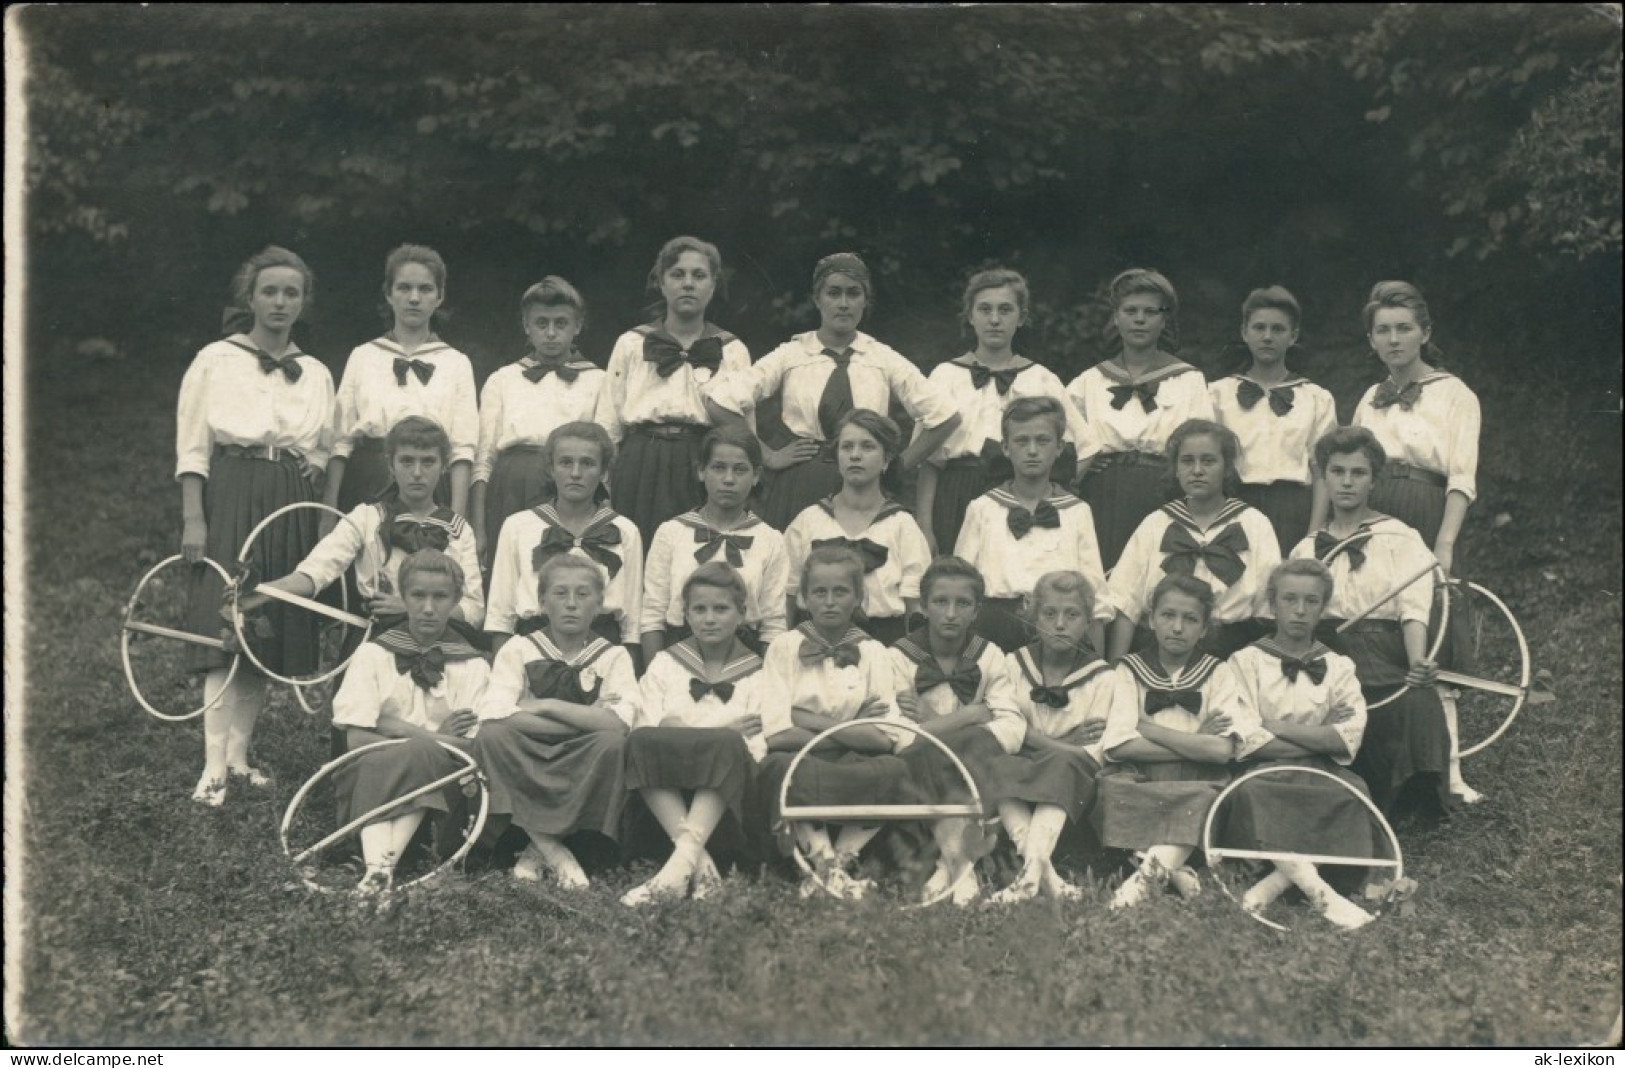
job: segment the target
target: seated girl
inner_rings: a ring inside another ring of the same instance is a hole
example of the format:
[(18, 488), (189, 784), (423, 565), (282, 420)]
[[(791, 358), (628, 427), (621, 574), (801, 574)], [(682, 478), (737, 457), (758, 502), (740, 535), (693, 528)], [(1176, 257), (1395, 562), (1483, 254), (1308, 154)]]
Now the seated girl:
[(1114, 909), (1140, 904), (1155, 885), (1169, 879), (1184, 898), (1197, 895), (1201, 884), (1186, 863), (1200, 840), (1206, 812), (1230, 776), (1230, 764), (1270, 740), (1240, 697), (1230, 667), (1198, 649), (1213, 612), (1214, 595), (1205, 582), (1187, 575), (1170, 575), (1158, 583), (1150, 598), (1154, 651), (1125, 656), (1118, 667), (1106, 730), (1099, 744), (1112, 765), (1100, 776), (1095, 818), (1101, 841), (1107, 847), (1144, 851), (1138, 871), (1121, 885), (1110, 903)]
[[(449, 774), (462, 765), (436, 741), (449, 740), (462, 747), (475, 724), (474, 708), (485, 692), (489, 671), (480, 653), (448, 628), (468, 578), (456, 560), (433, 548), (408, 555), (397, 567), (406, 621), (382, 632), (357, 651), (333, 700), (333, 724), (345, 730), (351, 750), (391, 738), (407, 739), (401, 744), (369, 753), (340, 770), (335, 777), (341, 824)], [(374, 894), (390, 889), (395, 867), (428, 811), (456, 810), (461, 793), (453, 786), (440, 794), (427, 794), (360, 829), (360, 840), (366, 872), (356, 892)]]
[(1016, 881), (991, 899), (1000, 904), (1030, 900), (1041, 891), (1059, 899), (1076, 898), (1082, 891), (1060, 877), (1051, 859), (1066, 823), (1078, 823), (1093, 808), (1097, 777), (1105, 759), (1100, 745), (1115, 690), (1114, 672), (1096, 654), (1088, 638), (1094, 606), (1091, 588), (1083, 573), (1061, 570), (1040, 576), (1032, 595), (1031, 617), (1037, 629), (1037, 641), (1009, 656), (1010, 673), (1015, 685), (1017, 708), (1027, 723), (1021, 751), (994, 762), (993, 782), (1001, 822), (1024, 862)]
[(504, 645), (493, 661), (490, 684), (476, 710), (479, 721), (474, 750), (487, 775), (493, 816), (507, 816), (530, 837), (513, 871), (517, 880), (538, 881), (545, 867), (565, 889), (586, 888), (588, 879), (562, 838), (578, 831), (593, 831), (617, 840), (624, 793), (623, 750), (626, 733), (635, 723), (641, 698), (630, 655), (625, 649), (591, 633), (591, 626), (603, 604), (604, 570), (591, 559), (561, 553), (542, 562), (538, 579), (540, 605), (547, 618), (542, 628)]
[(758, 763), (767, 753), (761, 716), (774, 680), (762, 672), (763, 660), (739, 639), (749, 598), (745, 582), (730, 564), (712, 560), (691, 571), (683, 583), (680, 594), (688, 636), (654, 655), (641, 683), (643, 725), (631, 733), (626, 743), (626, 787), (637, 792), (673, 844), (673, 852), (654, 878), (623, 895), (621, 903), (636, 907), (663, 897), (705, 896), (717, 886), (720, 878), (707, 846), (718, 826), (729, 820), (734, 840), (742, 840), (747, 818), (744, 808), (755, 781)]

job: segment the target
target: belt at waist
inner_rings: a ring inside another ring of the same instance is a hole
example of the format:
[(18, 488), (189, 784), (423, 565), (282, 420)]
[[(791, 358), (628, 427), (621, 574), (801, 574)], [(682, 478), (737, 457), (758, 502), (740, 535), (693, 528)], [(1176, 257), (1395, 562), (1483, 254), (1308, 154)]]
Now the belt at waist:
[(711, 429), (708, 425), (684, 422), (644, 422), (627, 425), (627, 432), (663, 439), (676, 439), (702, 435)]
[(1446, 487), (1449, 481), (1444, 474), (1402, 462), (1388, 461), (1383, 468), (1383, 477), (1418, 481), (1439, 487)]
[(280, 462), (289, 461), (303, 463), (304, 453), (300, 450), (289, 447), (283, 447), (264, 445), (246, 445), (220, 444), (215, 447), (215, 455)]
[(1168, 459), (1160, 454), (1137, 451), (1118, 451), (1116, 452), (1104, 452), (1097, 455), (1092, 462), (1094, 466), (1101, 468), (1116, 466), (1146, 466), (1164, 468), (1168, 466)]

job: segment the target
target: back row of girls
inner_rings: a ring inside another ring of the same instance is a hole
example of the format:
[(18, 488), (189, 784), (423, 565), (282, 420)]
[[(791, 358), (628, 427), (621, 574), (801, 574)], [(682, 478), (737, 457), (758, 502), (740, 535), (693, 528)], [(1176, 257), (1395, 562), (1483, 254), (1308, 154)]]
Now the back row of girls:
[[(1015, 355), (1011, 340), (1027, 313), (1027, 287), (1014, 272), (985, 272), (967, 287), (966, 316), (977, 335), (977, 350), (925, 377), (903, 357), (856, 329), (872, 297), (871, 274), (856, 255), (826, 256), (813, 275), (821, 325), (752, 365), (742, 344), (704, 318), (722, 275), (716, 247), (683, 237), (663, 247), (650, 278), (666, 302), (661, 319), (622, 336), (605, 373), (582, 360), (572, 345), (585, 317), (581, 296), (559, 278), (531, 287), (522, 308), (531, 354), (490, 376), (476, 416), (468, 360), (432, 334), (433, 312), (445, 298), (446, 266), (434, 251), (409, 245), (390, 254), (384, 283), (395, 328), (353, 354), (336, 399), (327, 369), (293, 345), (289, 331), (314, 293), (309, 267), (287, 250), (269, 249), (244, 264), (236, 283), (235, 334), (202, 350), (182, 382), (177, 449), (186, 557), (231, 561), (249, 527), (282, 503), (318, 499), (325, 468), (325, 499), (343, 506), (387, 491), (392, 473), (380, 441), (407, 415), (426, 416), (447, 430), (450, 448), (439, 495), (451, 518), (470, 513), (476, 548), (492, 561), (510, 514), (566, 528), (556, 548), (580, 552), (590, 538), (610, 539), (605, 523), (637, 531), (636, 567), (663, 523), (692, 515), (701, 438), (712, 421), (754, 424), (757, 405), (776, 395), (791, 441), (764, 441), (763, 526), (789, 529), (813, 508), (807, 544), (838, 538), (860, 544), (885, 521), (909, 530), (877, 484), (851, 480), (870, 460), (837, 461), (838, 427), (856, 409), (884, 412), (896, 400), (914, 417), (916, 434), (906, 447), (886, 447), (884, 432), (853, 433), (855, 451), (879, 452), (886, 467), (924, 464), (918, 513), (926, 550), (954, 546), (969, 502), (999, 484), (1005, 472), (979, 462), (1008, 437), (1001, 421), (1013, 403), (1047, 398), (1060, 412), (1059, 434), (1077, 459), (1103, 566), (1111, 567), (1139, 523), (1167, 498), (1149, 458), (1190, 415), (1207, 415), (1232, 390), (1237, 432), (1256, 444), (1231, 457), (1236, 466), (1280, 475), (1259, 503), (1295, 495), (1300, 514), (1314, 480), (1306, 447), (1278, 468), (1263, 460), (1301, 417), (1319, 426), (1322, 390), (1286, 376), (1281, 360), (1297, 328), (1296, 305), (1284, 291), (1250, 298), (1243, 333), (1255, 352), (1250, 375), (1208, 386), (1169, 352), (1178, 306), (1171, 284), (1153, 271), (1128, 271), (1113, 281), (1113, 326), (1122, 350), (1061, 391), (1052, 373)], [(1381, 283), (1366, 310), (1369, 333), (1391, 376), (1362, 400), (1356, 421), (1369, 423), (1396, 460), (1384, 482), (1392, 511), (1422, 527), (1447, 565), (1474, 484), (1477, 404), (1463, 385), (1422, 360), (1430, 329), (1425, 303), (1404, 283)], [(606, 468), (573, 476), (596, 491), (605, 473), (619, 524), (583, 504), (579, 515), (550, 522), (541, 490), (560, 459), (539, 449), (562, 419), (590, 411), (618, 450), (599, 447), (575, 460)], [(245, 671), (206, 715), (206, 761), (199, 796), (221, 797), (228, 772), (263, 779), (246, 761), (247, 738), (264, 699), (263, 679)], [(304, 674), (314, 663), (314, 630), (302, 614), (271, 605), (269, 666), (283, 673)], [(318, 524), (306, 514), (263, 541), (254, 564), (258, 574), (287, 575), (314, 547)], [(1039, 541), (1074, 512), (1064, 492), (1031, 494), (1031, 472), (1002, 488), (1012, 520), (1022, 509)], [(889, 560), (900, 581), (879, 573), (889, 565), (875, 554), (876, 617), (905, 621), (914, 598), (901, 552)], [(196, 629), (212, 631), (219, 581), (200, 569), (192, 608)], [(629, 606), (642, 591), (635, 589), (621, 613), (621, 640), (638, 643), (649, 630)], [(1270, 515), (1284, 543), (1316, 524)], [(224, 666), (216, 656), (204, 663), (211, 700), (225, 683)], [(497, 583), (493, 574), (492, 617), (502, 594), (524, 599), (527, 582)], [(701, 522), (712, 534), (751, 537)]]

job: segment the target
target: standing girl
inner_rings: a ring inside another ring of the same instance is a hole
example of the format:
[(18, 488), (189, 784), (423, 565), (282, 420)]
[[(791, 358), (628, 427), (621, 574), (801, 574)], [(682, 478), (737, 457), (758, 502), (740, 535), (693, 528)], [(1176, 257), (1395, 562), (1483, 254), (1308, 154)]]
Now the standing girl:
[(964, 295), (963, 317), (977, 340), (972, 353), (938, 365), (927, 379), (956, 402), (962, 421), (942, 446), (919, 467), (916, 515), (935, 553), (953, 552), (966, 508), (972, 501), (1011, 475), (1011, 464), (1002, 448), (1002, 416), (1012, 403), (1026, 397), (1052, 397), (1062, 407), (1064, 452), (1056, 466), (1055, 480), (1068, 488), (1074, 483), (1079, 462), (1087, 464), (1097, 450), (1087, 426), (1055, 373), (1016, 354), (1012, 344), (1017, 331), (1027, 320), (1029, 300), (1027, 281), (1016, 271), (1001, 268), (979, 272), (970, 279)]
[(701, 391), (717, 375), (749, 369), (749, 351), (734, 335), (707, 321), (706, 310), (719, 290), (725, 294), (721, 255), (715, 245), (687, 235), (669, 240), (660, 250), (648, 282), (664, 301), (663, 316), (620, 336), (613, 350), (594, 416), (621, 450), (610, 483), (614, 508), (633, 521), (645, 543), (650, 542), (661, 523), (691, 509), (697, 503), (691, 476), (698, 463), (700, 440), (712, 423)]
[(651, 664), (658, 652), (688, 635), (682, 599), (673, 595), (692, 573), (707, 562), (722, 561), (737, 569), (748, 591), (739, 637), (749, 648), (758, 652), (786, 629), (786, 593), (788, 566), (783, 534), (763, 523), (748, 507), (761, 470), (761, 451), (755, 436), (744, 427), (722, 427), (711, 430), (702, 441), (697, 475), (704, 488), (705, 502), (700, 508), (663, 523), (657, 531), (646, 562), (641, 627), (645, 664)]
[[(1144, 519), (1126, 546), (1107, 586), (1116, 614), (1108, 641), (1107, 659), (1115, 663), (1136, 643), (1136, 629), (1150, 609), (1150, 593), (1166, 575), (1193, 575), (1218, 593), (1212, 619), (1204, 620), (1203, 649), (1223, 659), (1258, 636), (1261, 627), (1254, 620), (1269, 613), (1264, 584), (1281, 557), (1273, 526), (1260, 511), (1226, 494), (1234, 482), (1238, 448), (1235, 436), (1221, 425), (1205, 420), (1190, 420), (1173, 431), (1168, 442), (1168, 463), (1184, 498), (1163, 506)], [(1148, 649), (1151, 635), (1140, 633), (1137, 644)]]
[(1202, 373), (1176, 357), (1178, 298), (1170, 281), (1154, 270), (1132, 269), (1119, 274), (1108, 286), (1113, 315), (1106, 327), (1106, 345), (1118, 351), (1082, 373), (1068, 387), (1068, 392), (1102, 449), (1081, 480), (1078, 493), (1093, 507), (1104, 565), (1111, 570), (1140, 521), (1169, 499), (1162, 477), (1169, 434), (1187, 419), (1213, 419), (1212, 407)]
[(1324, 487), (1313, 467), (1313, 444), (1337, 426), (1334, 398), (1327, 390), (1288, 370), (1285, 358), (1297, 343), (1301, 310), (1296, 298), (1282, 286), (1253, 290), (1244, 303), (1241, 335), (1252, 356), (1248, 370), (1213, 383), (1209, 390), (1217, 421), (1236, 435), (1240, 447), (1237, 459), (1238, 497), (1261, 511), (1274, 527), (1281, 553), (1287, 552), (1313, 527), (1313, 517), (1324, 512)]
[[(177, 479), (181, 488), (183, 523), (181, 550), (186, 560), (233, 564), (249, 531), (270, 512), (291, 503), (318, 499), (318, 480), (329, 455), (334, 392), (330, 374), (320, 362), (302, 353), (290, 339), (291, 328), (313, 299), (313, 275), (299, 255), (272, 245), (249, 259), (236, 273), (229, 321), (248, 327), (202, 349), (182, 379), (177, 414)], [(255, 722), (266, 701), (266, 678), (245, 666), (227, 688), (227, 654), (196, 646), (193, 664), (205, 677), (204, 767), (192, 799), (216, 807), (225, 801), (228, 772), (263, 786), (269, 778), (248, 763), (248, 749)], [(309, 613), (277, 605), (266, 612), (273, 634), (255, 647), (262, 661), (280, 674), (310, 674), (317, 662), (317, 625)], [(309, 511), (289, 517), (258, 540), (251, 564), (257, 574), (281, 576), (294, 569), (316, 543), (316, 516)], [(187, 631), (212, 637), (220, 633), (223, 584), (213, 569), (197, 568), (188, 592)]]
[(470, 473), (479, 431), (473, 373), (467, 356), (440, 340), (433, 331), (434, 315), (445, 299), (447, 272), (443, 258), (431, 248), (402, 244), (386, 258), (383, 294), (393, 326), (386, 334), (351, 351), (338, 389), (333, 452), (324, 501), (344, 512), (379, 495), (389, 487), (391, 476), (383, 440), (394, 424), (407, 415), (424, 415), (444, 427), (453, 444), (446, 485), (438, 496), (458, 514), (466, 516)]
[(901, 468), (908, 470), (940, 448), (960, 422), (951, 399), (931, 384), (910, 361), (857, 328), (873, 301), (871, 273), (856, 254), (836, 253), (819, 261), (813, 275), (813, 297), (821, 319), (820, 329), (793, 337), (743, 373), (718, 380), (707, 393), (711, 412), (720, 421), (749, 419), (758, 404), (775, 395), (780, 398), (783, 422), (793, 439), (780, 450), (764, 446), (764, 458), (769, 474), (760, 514), (775, 529), (785, 529), (805, 508), (837, 491), (841, 482), (835, 451), (837, 423), (856, 407), (886, 414), (895, 397), (924, 430), (901, 456)]
[(789, 563), (788, 612), (796, 614), (795, 598), (800, 590), (796, 580), (811, 552), (822, 546), (839, 545), (856, 551), (864, 563), (863, 627), (880, 642), (894, 642), (906, 633), (908, 618), (919, 609), (920, 580), (931, 560), (930, 548), (911, 513), (884, 494), (880, 479), (901, 445), (901, 430), (887, 417), (865, 409), (855, 409), (841, 418), (834, 432), (841, 480), (839, 491), (802, 511), (785, 531), (785, 545)]
[(489, 568), (497, 538), (507, 517), (537, 502), (549, 478), (543, 451), (549, 434), (561, 424), (592, 420), (605, 374), (576, 350), (575, 341), (585, 324), (584, 299), (567, 280), (550, 275), (526, 290), (521, 299), (521, 322), (531, 350), (526, 356), (491, 373), (480, 392), (480, 440), (473, 464), (469, 519), (473, 524), (482, 561)]

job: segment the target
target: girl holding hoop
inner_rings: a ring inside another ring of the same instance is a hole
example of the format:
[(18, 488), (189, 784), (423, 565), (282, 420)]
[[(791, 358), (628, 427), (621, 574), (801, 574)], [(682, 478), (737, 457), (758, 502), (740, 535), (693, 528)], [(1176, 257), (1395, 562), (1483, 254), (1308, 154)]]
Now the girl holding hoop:
[[(330, 448), (334, 390), (326, 366), (301, 352), (290, 338), (291, 328), (313, 299), (313, 273), (297, 254), (272, 245), (245, 261), (234, 280), (235, 307), (228, 311), (228, 324), (245, 328), (201, 349), (182, 380), (177, 415), (177, 479), (181, 486), (183, 525), (181, 554), (194, 564), (206, 557), (226, 565), (235, 562), (245, 537), (260, 520), (285, 504), (315, 500)], [(241, 670), (227, 688), (226, 653), (195, 646), (193, 667), (205, 672), (204, 767), (192, 799), (212, 807), (224, 803), (229, 773), (262, 787), (270, 778), (247, 762), (254, 724), (266, 701), (266, 678), (250, 669)], [(276, 605), (266, 613), (273, 634), (255, 649), (267, 666), (283, 674), (307, 674), (316, 667), (318, 628), (310, 614)], [(250, 565), (260, 574), (284, 574), (293, 569), (316, 543), (316, 516), (304, 510), (259, 543)], [(186, 630), (211, 637), (220, 633), (223, 583), (213, 569), (198, 568), (189, 590)]]
[(749, 369), (749, 351), (735, 336), (708, 321), (705, 314), (714, 296), (726, 293), (721, 254), (715, 245), (691, 236), (671, 238), (661, 249), (649, 276), (649, 289), (659, 292), (665, 311), (654, 321), (624, 333), (614, 345), (594, 415), (620, 451), (610, 482), (612, 506), (635, 523), (644, 544), (651, 542), (660, 524), (691, 509), (697, 500), (691, 476), (698, 463), (700, 440), (713, 423), (701, 390), (719, 376)]
[[(337, 395), (336, 433), (324, 502), (344, 513), (386, 491), (392, 478), (383, 440), (396, 422), (408, 415), (424, 415), (445, 428), (452, 445), (447, 480), (437, 496), (457, 514), (466, 516), (470, 472), (479, 432), (473, 372), (468, 357), (439, 339), (434, 330), (434, 317), (445, 300), (447, 273), (443, 258), (430, 247), (406, 244), (391, 251), (386, 260), (383, 294), (392, 326), (386, 334), (353, 350), (346, 364)], [(332, 525), (330, 517), (323, 522), (324, 530)]]

